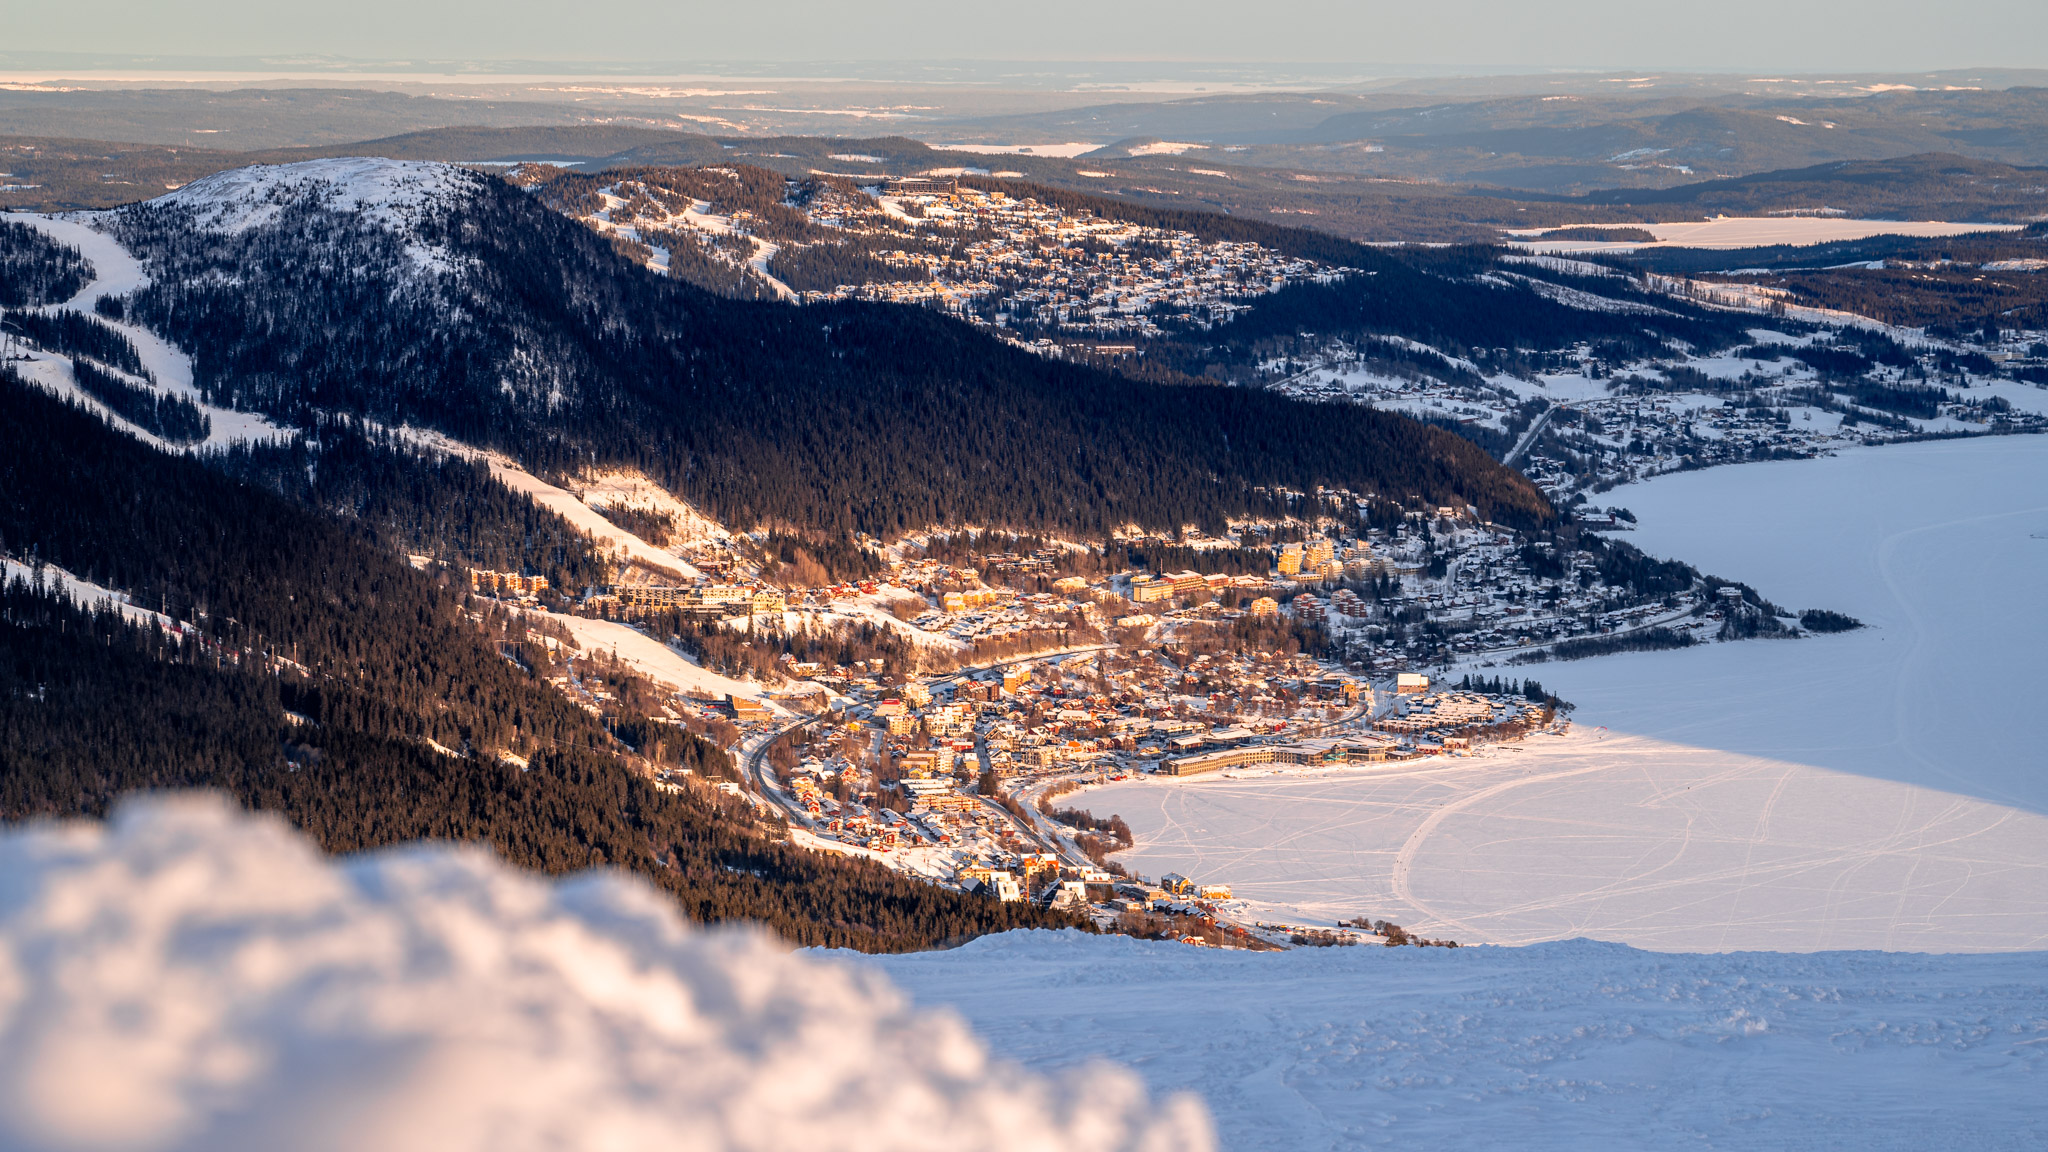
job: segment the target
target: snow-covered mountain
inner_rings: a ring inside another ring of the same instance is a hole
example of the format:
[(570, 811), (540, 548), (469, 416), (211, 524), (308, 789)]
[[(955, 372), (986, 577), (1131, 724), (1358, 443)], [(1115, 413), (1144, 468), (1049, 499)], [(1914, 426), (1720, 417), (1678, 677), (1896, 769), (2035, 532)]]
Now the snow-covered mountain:
[(449, 269), (449, 249), (423, 239), (430, 221), (477, 197), (488, 180), (477, 172), (448, 164), (367, 157), (316, 159), (284, 165), (257, 165), (210, 175), (147, 203), (143, 210), (186, 212), (193, 227), (209, 232), (240, 235), (273, 224), (288, 210), (314, 210), (350, 216), (405, 240), (408, 253), (421, 268)]

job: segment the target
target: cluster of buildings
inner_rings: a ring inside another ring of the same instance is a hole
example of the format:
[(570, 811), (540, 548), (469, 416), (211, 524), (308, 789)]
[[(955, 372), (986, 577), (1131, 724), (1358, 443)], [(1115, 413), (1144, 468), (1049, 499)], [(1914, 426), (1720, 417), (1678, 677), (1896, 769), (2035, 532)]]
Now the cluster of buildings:
[(481, 595), (517, 598), (533, 598), (548, 590), (549, 582), (545, 576), (477, 569), (469, 569), (471, 591)]
[(1997, 381), (1955, 367), (1942, 379), (1939, 350), (1930, 346), (1916, 366), (1872, 368), (1864, 383), (1912, 390), (1935, 380), (1950, 396), (1920, 415), (1873, 407), (1872, 393), (1799, 362), (1793, 337), (1780, 346), (1764, 340), (1758, 354), (1609, 362), (1591, 345), (1544, 359), (1543, 370), (1518, 369), (1518, 375), (1443, 356), (1401, 363), (1336, 341), (1317, 355), (1269, 363), (1273, 390), (1311, 401), (1361, 403), (1442, 423), (1455, 421), (1509, 449), (1533, 430), (1512, 461), (1556, 502), (1675, 470), (1769, 458), (1808, 457), (1848, 446), (1924, 435), (2048, 429), (2048, 404), (2018, 405), (1983, 386)]
[(618, 585), (605, 592), (585, 598), (584, 604), (587, 609), (615, 618), (631, 618), (658, 611), (675, 611), (688, 615), (714, 619), (732, 616), (780, 613), (789, 609), (789, 597), (783, 590), (765, 586), (715, 583), (707, 581), (687, 586), (643, 585)]
[(896, 299), (940, 299), (1001, 328), (1058, 337), (1082, 337), (1096, 341), (1096, 350), (1116, 354), (1127, 350), (1117, 343), (1159, 334), (1162, 321), (1208, 325), (1225, 321), (1255, 298), (1295, 282), (1332, 275), (1332, 270), (1248, 242), (1204, 241), (1190, 233), (1071, 214), (1032, 199), (958, 188), (952, 192), (887, 193), (891, 199), (916, 203), (921, 215), (910, 235), (966, 234), (976, 238), (943, 257), (908, 246), (885, 257), (892, 262), (923, 267), (930, 281), (910, 284), (841, 286), (832, 296), (873, 296), (878, 290)]
[[(1135, 351), (1134, 339), (1159, 333), (1163, 323), (1215, 324), (1248, 306), (1250, 299), (1299, 281), (1332, 276), (1337, 271), (1246, 242), (1206, 241), (1191, 233), (1075, 214), (1027, 197), (961, 187), (953, 177), (891, 179), (861, 195), (830, 186), (812, 187), (793, 203), (826, 238), (799, 242), (832, 244), (844, 236), (897, 274), (798, 294), (807, 300), (852, 298), (935, 304), (1024, 336), (1018, 342), (1057, 354), (1069, 343), (1112, 356)], [(708, 251), (728, 258), (738, 274), (766, 277), (745, 240), (753, 223), (745, 213), (719, 218), (699, 212), (672, 212), (621, 184), (590, 220), (610, 232), (637, 237), (636, 222), (658, 229), (697, 228), (716, 235)]]

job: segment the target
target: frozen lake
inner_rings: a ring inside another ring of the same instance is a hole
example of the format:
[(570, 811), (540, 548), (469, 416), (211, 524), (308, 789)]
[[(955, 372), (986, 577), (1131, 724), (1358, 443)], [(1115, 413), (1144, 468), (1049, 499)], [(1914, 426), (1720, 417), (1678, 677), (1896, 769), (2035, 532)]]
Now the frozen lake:
[(1657, 238), (1655, 243), (1619, 242), (1593, 240), (1532, 240), (1539, 230), (1510, 231), (1514, 245), (1528, 251), (1547, 254), (1630, 251), (1645, 247), (1678, 246), (1713, 249), (1730, 249), (1778, 245), (1804, 245), (1861, 239), (1878, 235), (1944, 237), (1976, 232), (2018, 230), (2021, 225), (1936, 221), (1897, 221), (1810, 217), (1717, 217), (1698, 221), (1612, 225), (1646, 230)]
[(2020, 437), (1855, 450), (1833, 458), (1738, 466), (1668, 477), (1602, 496), (1638, 514), (1637, 546), (1752, 585), (1786, 608), (1833, 607), (1871, 625), (1847, 635), (1603, 658), (1528, 670), (1578, 707), (1576, 732), (1465, 760), (1380, 770), (1124, 784), (1089, 793), (1085, 807), (1125, 815), (1140, 837), (1125, 866), (1153, 875), (1172, 870), (1228, 884), (1268, 914), (1327, 921), (1363, 913), (1466, 941), (1521, 943), (1583, 935), (1669, 950), (1872, 948), (1945, 951), (2048, 947), (2048, 759), (2037, 730), (2048, 673), (2048, 438)]

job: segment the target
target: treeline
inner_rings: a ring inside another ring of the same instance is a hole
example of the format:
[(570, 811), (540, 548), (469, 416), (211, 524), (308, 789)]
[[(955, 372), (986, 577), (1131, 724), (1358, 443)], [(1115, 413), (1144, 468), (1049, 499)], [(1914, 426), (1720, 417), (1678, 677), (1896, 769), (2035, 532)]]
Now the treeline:
[(1529, 701), (1548, 704), (1554, 708), (1563, 703), (1556, 697), (1546, 692), (1540, 682), (1532, 678), (1526, 679), (1508, 680), (1497, 675), (1492, 677), (1468, 675), (1462, 677), (1457, 686), (1459, 690), (1499, 696), (1520, 696)]
[(1861, 621), (1846, 614), (1824, 609), (1807, 609), (1799, 615), (1800, 626), (1808, 631), (1819, 633), (1834, 633), (1855, 630), (1864, 626)]
[(169, 443), (182, 444), (205, 440), (211, 433), (211, 420), (192, 402), (182, 397), (159, 393), (155, 389), (129, 381), (84, 358), (71, 360), (74, 378), (82, 390), (101, 402), (117, 415)]
[(876, 283), (923, 282), (931, 279), (929, 272), (923, 266), (890, 264), (875, 254), (879, 250), (889, 250), (903, 246), (889, 241), (867, 241), (863, 238), (847, 238), (816, 243), (784, 246), (768, 261), (768, 272), (796, 291), (829, 292), (840, 286)]
[[(1853, 268), (1788, 273), (1761, 280), (1763, 284), (1788, 290), (1798, 303), (1850, 312), (1899, 326), (1922, 327), (1950, 336), (1983, 331), (1988, 326), (1994, 330), (2038, 330), (2048, 326), (2048, 278), (2035, 270), (1981, 270), (1965, 266), (1922, 268), (1909, 267)], [(2048, 258), (2048, 248), (2037, 248), (2032, 259)]]
[(675, 611), (660, 611), (642, 618), (641, 625), (658, 639), (684, 649), (713, 671), (737, 678), (751, 677), (770, 684), (787, 677), (789, 662), (816, 663), (830, 667), (880, 660), (889, 673), (907, 677), (924, 666), (914, 645), (894, 629), (865, 622), (826, 628), (805, 628), (792, 632), (773, 627), (735, 629), (698, 620)]
[(181, 210), (146, 206), (123, 213), (116, 230), (161, 272), (133, 301), (132, 313), (194, 351), (195, 375), (210, 398), (306, 425), (319, 410), (432, 427), (469, 442), (504, 450), (544, 472), (574, 473), (596, 463), (637, 468), (728, 524), (779, 524), (825, 536), (861, 531), (888, 537), (938, 523), (977, 523), (1100, 534), (1125, 523), (1220, 527), (1228, 515), (1277, 514), (1286, 501), (1256, 489), (1333, 487), (1477, 507), (1489, 520), (1538, 525), (1554, 515), (1535, 487), (1460, 438), (1372, 409), (1313, 406), (1243, 389), (1162, 387), (1036, 357), (928, 310), (859, 303), (793, 308), (717, 298), (623, 262), (600, 236), (499, 182), (480, 182), (474, 193), (420, 223), (423, 241), (448, 246), (462, 270), (444, 278), (418, 272), (399, 239), (324, 212), (288, 205), (268, 227), (230, 236), (199, 231)]
[(318, 417), (306, 434), (287, 440), (240, 441), (204, 458), (219, 471), (274, 492), (304, 507), (363, 526), (387, 552), (423, 554), (460, 567), (547, 576), (552, 588), (570, 590), (608, 583), (613, 573), (590, 540), (557, 515), (495, 481), (484, 462), (418, 448), (346, 417)]
[(1155, 574), (1168, 574), (1191, 570), (1203, 574), (1253, 575), (1264, 576), (1273, 570), (1276, 558), (1275, 549), (1263, 547), (1244, 547), (1201, 549), (1175, 544), (1149, 542), (1129, 545), (1122, 550), (1131, 567), (1146, 569)]
[(86, 314), (65, 310), (52, 312), (25, 311), (12, 313), (7, 320), (31, 341), (49, 350), (74, 357), (86, 356), (139, 377), (149, 378), (136, 347), (125, 335)]
[(865, 578), (882, 572), (885, 566), (883, 558), (847, 534), (805, 536), (783, 531), (770, 531), (761, 540), (756, 553), (768, 578), (786, 587), (812, 587)]
[(1551, 660), (1575, 660), (1632, 651), (1656, 651), (1693, 646), (1697, 641), (1691, 633), (1661, 626), (1619, 635), (1575, 638), (1560, 641), (1546, 648), (1517, 654), (1509, 661), (1516, 664), (1539, 663)]
[(639, 537), (657, 548), (667, 546), (677, 526), (673, 515), (650, 509), (626, 505), (592, 505), (592, 510), (604, 519), (627, 532)]
[(703, 237), (688, 230), (641, 228), (640, 233), (648, 243), (662, 246), (668, 253), (668, 275), (672, 278), (692, 285), (726, 298), (764, 301), (776, 299), (775, 291), (742, 266), (737, 258), (730, 259), (717, 254)]
[[(0, 590), (0, 817), (101, 815), (118, 796), (141, 788), (219, 787), (250, 807), (280, 812), (332, 852), (354, 851), (428, 838), (482, 841), (518, 865), (556, 873), (607, 864), (640, 872), (699, 920), (758, 919), (796, 943), (885, 951), (916, 948), (1010, 927), (1067, 925), (1067, 917), (930, 888), (873, 866), (800, 851), (709, 787), (665, 794), (632, 769), (633, 756), (602, 724), (500, 653), (520, 627), (508, 614), (468, 620), (459, 592), (393, 559), (367, 538), (192, 459), (159, 454), (82, 411), (8, 377), (0, 379), (0, 542), (16, 558), (38, 558), (133, 594), (134, 601), (192, 623), (197, 632), (178, 639), (27, 583)], [(500, 751), (526, 756), (525, 769), (499, 759)]]
[(68, 300), (92, 281), (93, 269), (77, 248), (54, 241), (40, 230), (22, 223), (0, 220), (0, 308), (10, 309), (32, 307)]
[[(1315, 353), (1334, 337), (1384, 353), (1385, 337), (1400, 337), (1483, 359), (1556, 349), (1583, 342), (1600, 344), (1619, 360), (1664, 355), (1679, 341), (1695, 349), (1727, 348), (1746, 337), (1737, 320), (1664, 300), (1657, 315), (1571, 308), (1514, 281), (1477, 279), (1498, 266), (1503, 250), (1485, 245), (1402, 251), (1381, 259), (1368, 274), (1351, 274), (1332, 281), (1296, 283), (1255, 299), (1250, 308), (1211, 330), (1146, 342), (1146, 356), (1193, 376), (1244, 377), (1269, 360)], [(1636, 291), (1618, 284), (1590, 289), (1626, 298)], [(1421, 371), (1442, 377), (1442, 367), (1420, 363)]]
[(1792, 206), (1828, 205), (1860, 219), (2019, 221), (2035, 220), (2040, 210), (2038, 170), (1948, 153), (1927, 153), (1885, 159), (1836, 161), (1795, 169), (1780, 169), (1659, 189), (1633, 188), (1595, 191), (1572, 200), (1584, 205), (1621, 205), (1692, 209), (1694, 219), (1715, 214), (1751, 216)]

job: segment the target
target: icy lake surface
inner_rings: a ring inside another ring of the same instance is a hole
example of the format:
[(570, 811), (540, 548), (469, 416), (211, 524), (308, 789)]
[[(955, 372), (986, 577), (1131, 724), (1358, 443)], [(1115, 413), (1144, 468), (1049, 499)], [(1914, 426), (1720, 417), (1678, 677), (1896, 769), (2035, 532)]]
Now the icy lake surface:
[(1235, 887), (1259, 915), (1325, 922), (1365, 913), (1466, 942), (1521, 943), (1584, 936), (1667, 950), (1779, 949), (1996, 950), (2048, 948), (2048, 753), (2040, 726), (2048, 680), (2048, 437), (2013, 437), (1856, 450), (1831, 458), (1727, 467), (1673, 476), (1603, 495), (1639, 515), (1638, 546), (1750, 584), (1783, 607), (1845, 610), (1870, 626), (1852, 634), (1620, 656), (1522, 669), (1577, 706), (1575, 732), (1472, 758), (1385, 769), (1122, 784), (1087, 793), (1080, 803), (1099, 814), (1122, 813), (1139, 835), (1124, 864), (1151, 876), (1173, 870)]
[[(1589, 240), (1521, 240), (1516, 243), (1530, 251), (1547, 253), (1629, 251), (1642, 247), (1677, 246), (1716, 249), (1728, 249), (1775, 245), (1804, 245), (1861, 239), (1877, 235), (1944, 237), (1976, 232), (2017, 230), (2020, 225), (1937, 221), (1900, 221), (1810, 217), (1717, 217), (1699, 221), (1613, 225), (1646, 230), (1657, 238), (1655, 244)], [(1537, 230), (1517, 230), (1515, 236), (1534, 236)]]

